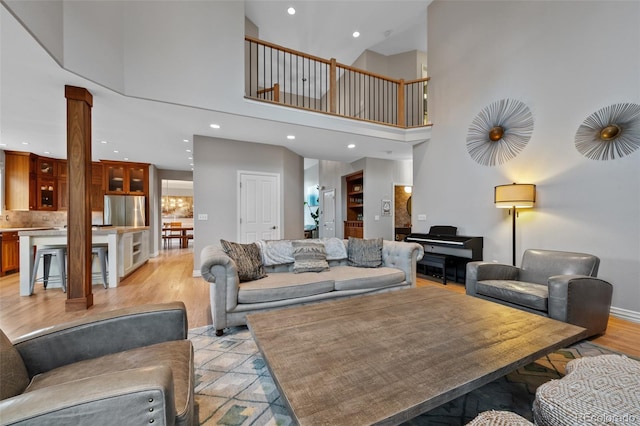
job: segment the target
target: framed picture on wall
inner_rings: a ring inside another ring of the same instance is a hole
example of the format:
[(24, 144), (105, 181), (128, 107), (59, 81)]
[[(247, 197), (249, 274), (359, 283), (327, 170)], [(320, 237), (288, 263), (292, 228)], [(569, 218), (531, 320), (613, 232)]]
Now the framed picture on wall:
[(384, 200), (381, 200), (382, 210), (382, 216), (391, 216), (391, 200), (386, 199), (382, 199)]

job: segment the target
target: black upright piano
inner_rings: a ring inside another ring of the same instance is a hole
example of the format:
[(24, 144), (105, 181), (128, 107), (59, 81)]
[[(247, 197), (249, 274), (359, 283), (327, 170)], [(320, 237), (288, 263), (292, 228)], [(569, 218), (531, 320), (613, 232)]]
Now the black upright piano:
[(424, 269), (424, 273), (441, 279), (442, 283), (446, 284), (447, 280), (465, 283), (466, 262), (483, 260), (483, 237), (457, 235), (457, 228), (452, 226), (432, 226), (427, 234), (421, 233), (410, 233), (404, 241), (420, 243), (424, 248), (425, 254), (422, 260), (418, 261), (418, 269)]

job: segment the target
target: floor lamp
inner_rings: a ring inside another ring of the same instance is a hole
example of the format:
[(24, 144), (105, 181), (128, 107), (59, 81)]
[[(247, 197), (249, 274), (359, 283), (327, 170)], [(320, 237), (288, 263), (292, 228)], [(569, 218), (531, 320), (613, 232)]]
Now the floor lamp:
[(535, 202), (536, 188), (535, 184), (518, 184), (514, 183), (512, 184), (496, 186), (494, 194), (494, 203), (497, 208), (507, 208), (512, 209), (512, 265), (516, 266), (516, 217), (517, 213), (516, 209), (521, 208), (532, 208)]

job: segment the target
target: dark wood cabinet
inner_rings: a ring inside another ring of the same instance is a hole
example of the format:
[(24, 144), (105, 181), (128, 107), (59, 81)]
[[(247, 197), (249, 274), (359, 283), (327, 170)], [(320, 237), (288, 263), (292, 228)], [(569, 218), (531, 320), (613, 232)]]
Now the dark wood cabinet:
[(0, 233), (0, 238), (1, 242), (0, 247), (0, 276), (4, 276), (7, 272), (18, 271), (20, 262), (19, 261), (19, 241), (18, 232), (14, 231)]
[(101, 160), (103, 168), (105, 194), (142, 195), (147, 195), (149, 183), (148, 184), (149, 177), (148, 176), (149, 164), (143, 163), (138, 163), (120, 162)]
[[(69, 204), (68, 161), (64, 159), (57, 159), (39, 156), (30, 152), (5, 151), (5, 209), (10, 210), (40, 210), (45, 211), (68, 210)], [(92, 162), (90, 190), (92, 211), (102, 211), (104, 207), (104, 194), (148, 195), (149, 181), (149, 163), (122, 162), (105, 160), (98, 162)]]
[[(97, 162), (92, 162), (92, 174), (90, 192), (91, 190), (91, 211), (102, 211), (104, 204), (103, 175), (103, 167), (101, 163)], [(58, 160), (58, 185), (59, 189), (58, 206), (58, 210), (68, 210), (69, 202), (69, 190), (67, 172), (67, 160)]]
[(346, 190), (346, 219), (344, 223), (344, 238), (352, 237), (363, 238), (364, 210), (364, 173), (362, 171), (345, 176)]
[(53, 211), (57, 210), (58, 206), (57, 199), (58, 201), (58, 189), (57, 180), (54, 178), (48, 178), (36, 177), (36, 210), (46, 210)]

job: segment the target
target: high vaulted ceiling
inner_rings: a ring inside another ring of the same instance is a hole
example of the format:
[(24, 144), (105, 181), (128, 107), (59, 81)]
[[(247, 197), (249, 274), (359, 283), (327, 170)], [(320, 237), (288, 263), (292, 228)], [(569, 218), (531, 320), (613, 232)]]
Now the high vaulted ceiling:
[[(194, 164), (191, 156), (192, 138), (184, 135), (200, 135), (282, 145), (305, 157), (349, 161), (364, 157), (403, 159), (411, 157), (411, 145), (394, 140), (290, 124), (128, 97), (122, 95), (61, 68), (3, 6), (0, 10), (2, 21), (1, 32), (0, 149), (28, 151), (60, 158), (66, 157), (66, 111), (63, 85), (74, 85), (87, 88), (98, 99), (93, 108), (93, 158), (149, 162), (162, 169), (191, 170)], [(261, 39), (325, 58), (335, 57), (341, 63), (352, 63), (366, 48), (387, 55), (412, 50), (426, 51), (426, 10), (430, 1), (370, 1), (360, 0), (338, 1), (253, 1), (245, 1), (245, 14), (259, 29)], [(224, 128), (216, 131), (203, 124), (215, 120), (226, 122)], [(273, 135), (296, 133), (294, 142)], [(358, 149), (348, 151), (342, 147), (354, 141)], [(286, 9), (290, 6), (296, 7), (296, 15), (288, 15)], [(351, 37), (354, 30), (362, 33), (358, 39)]]

